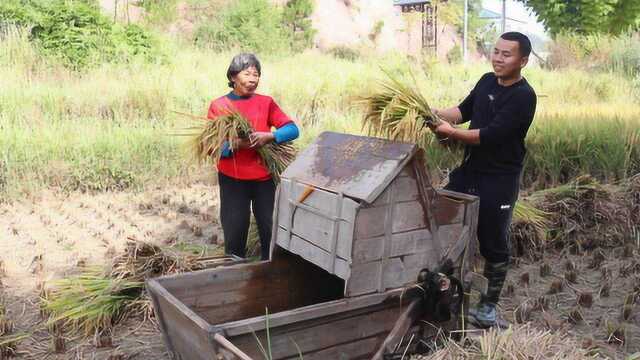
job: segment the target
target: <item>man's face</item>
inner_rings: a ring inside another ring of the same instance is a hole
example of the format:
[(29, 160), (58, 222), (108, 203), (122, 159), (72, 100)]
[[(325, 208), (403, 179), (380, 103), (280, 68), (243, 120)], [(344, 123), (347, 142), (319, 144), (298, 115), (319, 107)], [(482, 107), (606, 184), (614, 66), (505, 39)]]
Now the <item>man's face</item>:
[(492, 53), (491, 60), (496, 77), (501, 78), (512, 78), (518, 75), (521, 69), (527, 64), (528, 58), (521, 56), (519, 49), (519, 43), (516, 41), (512, 41), (499, 38)]
[(259, 83), (260, 77), (259, 73), (255, 67), (250, 67), (242, 71), (232, 78), (234, 84), (234, 88), (238, 94), (242, 96), (246, 96), (254, 94), (257, 87)]

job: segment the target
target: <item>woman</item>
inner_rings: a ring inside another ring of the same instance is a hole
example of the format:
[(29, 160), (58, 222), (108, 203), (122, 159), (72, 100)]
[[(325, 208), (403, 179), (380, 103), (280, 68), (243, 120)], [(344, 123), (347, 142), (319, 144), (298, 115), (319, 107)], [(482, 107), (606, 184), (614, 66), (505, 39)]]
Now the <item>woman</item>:
[(269, 253), (272, 225), (272, 217), (276, 185), (256, 150), (272, 142), (281, 143), (293, 140), (298, 137), (299, 133), (297, 126), (279, 107), (272, 98), (255, 93), (261, 74), (261, 65), (255, 55), (243, 53), (235, 56), (232, 60), (227, 72), (228, 84), (233, 90), (226, 95), (212, 101), (208, 113), (208, 118), (213, 119), (223, 114), (230, 108), (237, 111), (249, 121), (254, 131), (248, 139), (232, 141), (232, 147), (226, 142), (223, 147), (222, 156), (218, 163), (218, 172), (220, 195), (220, 217), (225, 240), (225, 253), (245, 257), (251, 208), (257, 223), (261, 245), (261, 257), (263, 261), (269, 258)]

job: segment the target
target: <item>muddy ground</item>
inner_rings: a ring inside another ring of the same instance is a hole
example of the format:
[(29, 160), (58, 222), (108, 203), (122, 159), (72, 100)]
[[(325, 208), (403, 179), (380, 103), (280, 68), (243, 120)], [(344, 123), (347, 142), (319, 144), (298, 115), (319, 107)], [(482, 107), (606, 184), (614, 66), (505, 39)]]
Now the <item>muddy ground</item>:
[[(159, 331), (153, 322), (133, 319), (115, 329), (112, 346), (97, 348), (94, 339), (68, 340), (66, 354), (53, 354), (50, 336), (42, 327), (38, 304), (38, 285), (77, 271), (83, 266), (104, 264), (123, 248), (128, 239), (146, 240), (161, 245), (176, 245), (197, 250), (207, 246), (211, 247), (222, 240), (221, 230), (218, 224), (217, 190), (213, 185), (196, 184), (192, 185), (160, 187), (140, 193), (64, 194), (48, 192), (23, 200), (0, 206), (0, 257), (5, 268), (1, 278), (8, 315), (16, 324), (15, 332), (34, 332), (34, 336), (18, 344), (18, 359), (106, 359), (115, 354), (132, 359), (168, 359)], [(640, 261), (638, 257), (638, 244), (630, 246), (579, 254), (558, 251), (545, 253), (541, 261), (519, 259), (510, 273), (501, 310), (504, 317), (511, 322), (531, 321), (540, 328), (566, 332), (568, 336), (577, 337), (585, 347), (591, 347), (604, 357), (620, 357), (640, 350), (640, 317), (636, 303), (640, 287)], [(550, 265), (541, 273), (542, 263)], [(623, 330), (613, 333), (621, 324)]]

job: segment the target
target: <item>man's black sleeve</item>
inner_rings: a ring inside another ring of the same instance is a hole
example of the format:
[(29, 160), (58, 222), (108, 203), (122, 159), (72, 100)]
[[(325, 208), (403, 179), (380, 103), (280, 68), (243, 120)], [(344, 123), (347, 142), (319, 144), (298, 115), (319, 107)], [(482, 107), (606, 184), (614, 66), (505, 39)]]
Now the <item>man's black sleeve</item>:
[(471, 120), (473, 113), (474, 101), (478, 86), (486, 77), (492, 73), (487, 73), (482, 76), (468, 95), (458, 106), (458, 108), (462, 115), (462, 119), (459, 123), (464, 123)]
[(458, 109), (459, 109), (462, 115), (462, 120), (458, 123), (464, 123), (471, 120), (472, 115), (474, 102), (475, 92), (475, 88), (471, 90), (471, 91), (465, 99), (458, 105)]
[(517, 93), (503, 106), (497, 112), (495, 116), (488, 126), (479, 130), (480, 144), (485, 145), (497, 144), (502, 143), (510, 138), (519, 136), (524, 137), (534, 117), (537, 100), (535, 93), (528, 91), (522, 91)]

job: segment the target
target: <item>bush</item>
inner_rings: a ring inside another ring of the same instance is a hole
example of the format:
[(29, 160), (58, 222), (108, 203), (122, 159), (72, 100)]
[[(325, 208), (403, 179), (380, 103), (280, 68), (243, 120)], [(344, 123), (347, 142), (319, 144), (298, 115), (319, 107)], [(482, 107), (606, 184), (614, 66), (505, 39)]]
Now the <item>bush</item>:
[(549, 55), (547, 59), (547, 65), (553, 69), (572, 67), (610, 71), (617, 71), (629, 75), (640, 74), (640, 41), (638, 34), (624, 34), (617, 36), (597, 34), (587, 35), (568, 33), (558, 34), (549, 47)]
[(306, 48), (310, 46), (314, 31), (310, 26), (310, 22), (306, 18), (311, 12), (310, 3), (299, 0), (290, 0), (284, 10), (273, 5), (266, 0), (236, 0), (228, 6), (214, 18), (199, 26), (196, 30), (194, 38), (196, 44), (219, 51), (228, 50), (241, 50), (260, 53), (279, 53)]
[(148, 59), (155, 58), (157, 53), (154, 38), (137, 25), (119, 25), (102, 15), (93, 2), (56, 0), (52, 1), (20, 0), (10, 0), (0, 6), (0, 24), (13, 24), (29, 28), (30, 38), (45, 55), (59, 59), (66, 65), (77, 69), (104, 62), (129, 61), (134, 57), (141, 56)]
[(329, 49), (327, 53), (338, 59), (346, 60), (350, 61), (354, 61), (358, 60), (361, 56), (360, 52), (353, 48), (346, 46), (336, 46)]

